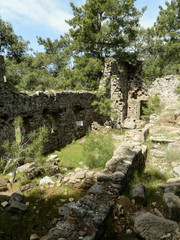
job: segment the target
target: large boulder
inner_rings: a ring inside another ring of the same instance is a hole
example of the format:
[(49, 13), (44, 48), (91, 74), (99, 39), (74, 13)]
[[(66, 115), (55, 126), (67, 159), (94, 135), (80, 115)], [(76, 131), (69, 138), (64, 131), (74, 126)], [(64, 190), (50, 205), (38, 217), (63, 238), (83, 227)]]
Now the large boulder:
[(170, 219), (177, 221), (180, 221), (180, 198), (173, 193), (164, 193), (163, 197), (163, 201), (167, 210), (168, 214)]
[[(173, 221), (162, 218), (147, 212), (137, 212), (134, 217), (134, 227), (135, 233), (143, 239), (148, 240), (155, 240), (164, 239), (165, 236), (174, 233), (179, 227), (177, 223)], [(167, 238), (170, 239), (172, 238)]]

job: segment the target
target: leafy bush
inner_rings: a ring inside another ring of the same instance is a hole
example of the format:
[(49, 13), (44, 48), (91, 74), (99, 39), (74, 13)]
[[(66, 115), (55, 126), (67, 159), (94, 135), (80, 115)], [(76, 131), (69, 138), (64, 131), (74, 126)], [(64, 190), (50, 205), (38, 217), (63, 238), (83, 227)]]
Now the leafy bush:
[[(43, 147), (45, 143), (48, 139), (48, 131), (46, 127), (41, 127), (37, 130), (35, 130), (29, 133), (26, 137), (26, 141), (22, 143), (18, 140), (22, 139), (16, 136), (16, 141), (12, 142), (8, 141), (3, 142), (3, 147), (5, 154), (1, 160), (0, 161), (0, 170), (6, 170), (10, 168), (13, 168), (17, 161), (23, 158), (26, 159), (32, 160), (37, 162), (41, 162), (42, 161)], [(14, 121), (15, 128), (16, 130), (16, 124), (17, 122), (18, 126), (21, 121), (20, 118), (19, 118)]]
[(159, 96), (156, 93), (154, 96), (150, 97), (148, 101), (147, 102), (146, 106), (143, 106), (142, 109), (142, 118), (149, 118), (150, 115), (154, 113), (159, 114), (163, 107), (163, 105), (160, 100)]
[(100, 115), (107, 116), (111, 116), (112, 112), (112, 100), (105, 97), (104, 93), (100, 90), (98, 90), (96, 94), (97, 100), (94, 100), (92, 104), (93, 107), (95, 107), (95, 111), (99, 113)]
[(86, 164), (91, 168), (103, 168), (105, 167), (105, 163), (112, 157), (114, 148), (112, 136), (105, 136), (101, 134), (96, 134), (92, 135), (92, 134), (88, 136), (83, 147), (84, 147), (84, 153), (86, 160)]

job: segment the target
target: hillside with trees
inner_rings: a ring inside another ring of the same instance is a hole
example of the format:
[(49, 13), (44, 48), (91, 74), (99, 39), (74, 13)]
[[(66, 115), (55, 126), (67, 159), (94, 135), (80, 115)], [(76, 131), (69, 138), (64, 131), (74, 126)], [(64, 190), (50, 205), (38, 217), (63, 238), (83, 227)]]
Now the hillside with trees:
[(26, 90), (30, 91), (51, 89), (58, 90), (63, 90), (70, 89), (77, 90), (81, 89), (90, 90), (97, 90), (99, 81), (103, 73), (104, 63), (105, 57), (113, 56), (120, 65), (131, 65), (135, 66), (141, 61), (143, 68), (143, 80), (150, 81), (156, 77), (160, 77), (169, 74), (179, 74), (180, 68), (179, 58), (180, 50), (180, 4), (178, 0), (171, 0), (171, 2), (166, 2), (166, 8), (159, 7), (160, 11), (156, 21), (152, 28), (145, 29), (141, 27), (139, 21), (147, 7), (145, 7), (140, 11), (134, 6), (135, 0), (126, 1), (120, 0), (97, 0), (95, 5), (93, 0), (87, 0), (83, 6), (77, 7), (71, 2), (74, 17), (67, 22), (69, 25), (69, 32), (57, 39), (53, 41), (49, 38), (45, 39), (37, 37), (38, 44), (44, 47), (44, 52), (35, 52), (29, 48), (29, 42), (24, 41), (22, 37), (15, 34), (12, 26), (8, 23), (0, 19), (0, 53), (5, 56), (8, 87), (21, 91)]

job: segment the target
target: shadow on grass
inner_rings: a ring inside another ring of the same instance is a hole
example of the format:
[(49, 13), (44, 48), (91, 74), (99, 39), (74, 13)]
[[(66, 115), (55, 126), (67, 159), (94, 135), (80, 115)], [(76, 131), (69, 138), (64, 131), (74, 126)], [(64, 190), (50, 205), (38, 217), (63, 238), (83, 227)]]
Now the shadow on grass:
[(166, 174), (159, 171), (158, 169), (152, 168), (153, 169), (146, 170), (141, 173), (137, 172), (135, 173), (134, 177), (130, 182), (125, 189), (123, 194), (129, 197), (129, 195), (130, 187), (136, 184), (138, 184), (140, 183), (145, 185), (146, 189), (145, 195), (147, 200), (147, 205), (151, 204), (152, 202), (156, 202), (160, 205), (162, 205), (162, 200), (163, 190), (160, 188), (158, 186), (159, 183), (163, 183), (167, 181), (167, 176)]
[[(0, 240), (29, 240), (31, 234), (37, 234), (38, 236), (42, 236), (46, 234), (50, 228), (54, 227), (57, 219), (59, 218), (58, 212), (58, 208), (65, 204), (62, 202), (68, 202), (68, 198), (74, 198), (76, 201), (87, 193), (83, 192), (77, 192), (76, 193), (74, 189), (64, 186), (63, 185), (63, 189), (58, 191), (58, 189), (48, 189), (49, 192), (47, 196), (46, 190), (42, 192), (39, 188), (34, 189), (31, 193), (25, 193), (26, 196), (25, 201), (30, 203), (27, 211), (25, 212), (16, 211), (12, 212), (5, 212), (0, 211)], [(67, 195), (64, 194), (65, 191)]]

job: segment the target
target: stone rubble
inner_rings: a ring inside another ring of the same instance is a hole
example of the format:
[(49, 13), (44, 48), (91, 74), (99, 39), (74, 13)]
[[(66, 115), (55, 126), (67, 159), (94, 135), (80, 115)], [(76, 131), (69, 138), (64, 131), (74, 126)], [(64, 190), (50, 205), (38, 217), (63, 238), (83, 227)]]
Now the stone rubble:
[[(106, 164), (106, 166), (103, 172), (97, 174), (97, 182), (88, 190), (88, 195), (82, 198), (77, 202), (71, 202), (66, 204), (58, 210), (61, 220), (56, 224), (55, 228), (51, 229), (47, 235), (41, 238), (41, 240), (52, 240), (59, 239), (74, 240), (79, 239), (94, 240), (98, 238), (103, 230), (103, 224), (106, 220), (112, 210), (116, 199), (130, 180), (137, 169), (141, 171), (145, 165), (145, 163), (147, 148), (144, 146), (135, 146), (138, 144), (130, 142), (131, 144), (126, 143), (119, 146), (117, 150), (114, 152), (114, 156)], [(76, 169), (76, 171), (65, 178), (65, 183), (68, 179), (68, 182), (74, 174), (78, 174), (79, 179), (82, 179), (87, 171), (80, 169)], [(93, 172), (89, 175), (93, 176)], [(140, 133), (143, 134), (143, 131)], [(143, 138), (141, 135), (141, 139)]]
[(178, 224), (174, 221), (168, 220), (161, 217), (156, 216), (147, 212), (137, 212), (135, 216), (134, 217), (134, 229), (137, 235), (146, 240), (152, 240), (169, 239), (176, 230), (176, 229), (180, 229), (179, 228)]

